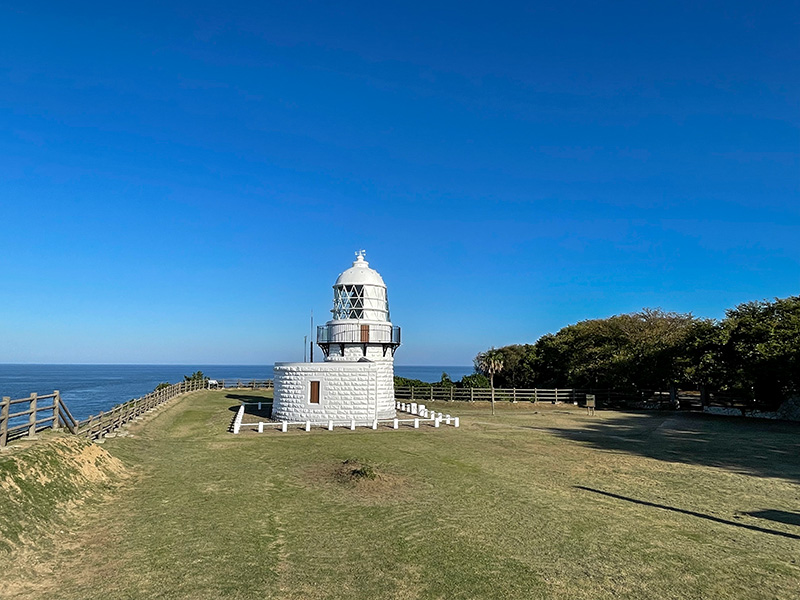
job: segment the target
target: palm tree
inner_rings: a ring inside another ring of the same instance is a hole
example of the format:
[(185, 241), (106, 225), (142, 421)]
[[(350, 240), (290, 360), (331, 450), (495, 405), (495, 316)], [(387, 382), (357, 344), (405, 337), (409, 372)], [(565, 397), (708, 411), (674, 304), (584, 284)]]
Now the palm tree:
[(479, 354), (476, 361), (479, 370), (483, 372), (489, 376), (492, 393), (491, 398), (492, 416), (495, 414), (495, 402), (494, 379), (494, 375), (502, 370), (504, 365), (502, 352), (493, 347), (491, 349)]

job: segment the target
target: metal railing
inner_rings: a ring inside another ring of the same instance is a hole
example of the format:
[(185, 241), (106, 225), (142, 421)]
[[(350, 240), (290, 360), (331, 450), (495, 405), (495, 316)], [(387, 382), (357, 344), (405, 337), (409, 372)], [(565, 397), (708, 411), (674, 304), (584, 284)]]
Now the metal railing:
[(399, 326), (393, 326), (389, 324), (374, 324), (345, 323), (341, 324), (317, 326), (317, 343), (321, 344), (332, 343), (382, 343), (401, 344), (401, 330)]

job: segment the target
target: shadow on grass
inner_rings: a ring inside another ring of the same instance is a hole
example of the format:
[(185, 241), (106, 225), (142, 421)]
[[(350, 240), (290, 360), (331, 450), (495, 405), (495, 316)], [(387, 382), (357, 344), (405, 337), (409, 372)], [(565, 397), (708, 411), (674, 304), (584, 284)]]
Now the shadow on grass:
[(669, 412), (637, 413), (622, 413), (609, 418), (609, 412), (604, 412), (605, 419), (595, 421), (591, 416), (574, 428), (548, 428), (553, 433), (561, 437), (584, 443), (599, 449), (630, 453), (658, 460), (724, 468), (738, 473), (763, 477), (783, 478), (800, 483), (800, 424), (796, 423), (720, 417), (706, 415)]
[(254, 402), (271, 403), (273, 402), (273, 398), (263, 396), (246, 394), (230, 394), (226, 394), (225, 398), (247, 402)]
[[(800, 535), (780, 531), (743, 523), (733, 521), (694, 511), (682, 509), (628, 497), (617, 494), (583, 486), (575, 486), (575, 488), (601, 495), (624, 501), (678, 513), (696, 517), (719, 523), (777, 536), (800, 540)], [(761, 511), (764, 512), (784, 512), (782, 511)], [(753, 513), (742, 513), (752, 515)]]
[[(260, 411), (257, 404), (246, 404), (245, 407), (244, 414), (267, 419), (271, 419), (272, 407), (272, 402), (263, 402)], [(241, 405), (229, 406), (229, 412), (237, 413)]]
[(800, 527), (800, 513), (777, 510), (761, 510), (742, 513), (751, 516)]

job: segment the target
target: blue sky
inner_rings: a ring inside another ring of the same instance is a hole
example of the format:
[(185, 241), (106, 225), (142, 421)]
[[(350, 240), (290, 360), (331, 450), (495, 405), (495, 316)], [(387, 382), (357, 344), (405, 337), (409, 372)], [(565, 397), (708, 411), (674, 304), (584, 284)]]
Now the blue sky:
[(655, 306), (717, 319), (738, 302), (800, 294), (800, 9), (797, 2), (619, 2), (185, 3), (9, 3), (0, 1), (0, 362), (268, 363), (301, 358), (311, 309), (319, 322), (329, 317), (334, 279), (361, 247), (388, 284), (393, 320), (405, 330), (398, 364), (467, 365), (476, 353), (492, 345), (529, 342), (572, 322)]

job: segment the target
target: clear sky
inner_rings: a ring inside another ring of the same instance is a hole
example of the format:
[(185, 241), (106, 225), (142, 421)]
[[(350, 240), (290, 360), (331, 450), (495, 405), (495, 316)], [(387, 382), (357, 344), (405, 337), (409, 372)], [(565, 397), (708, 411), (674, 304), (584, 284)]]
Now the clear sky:
[(738, 302), (800, 294), (800, 5), (796, 2), (361, 2), (0, 2), (0, 362), (268, 363), (301, 359), (311, 309), (320, 323), (330, 316), (333, 282), (360, 247), (387, 282), (393, 321), (404, 328), (398, 364), (468, 365), (476, 353), (492, 345), (526, 342), (575, 321), (653, 307), (717, 318)]

